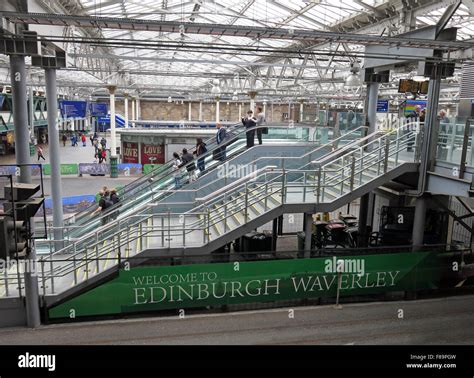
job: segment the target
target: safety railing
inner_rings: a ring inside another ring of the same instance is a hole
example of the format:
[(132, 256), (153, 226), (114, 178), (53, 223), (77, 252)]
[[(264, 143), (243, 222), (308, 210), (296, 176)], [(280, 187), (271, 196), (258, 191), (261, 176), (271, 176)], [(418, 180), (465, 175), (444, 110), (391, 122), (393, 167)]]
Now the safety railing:
[[(138, 197), (133, 201), (126, 205), (122, 200), (119, 207), (113, 208), (104, 215), (94, 216), (94, 227), (89, 227), (89, 230), (97, 227), (102, 221), (121, 214), (131, 214), (144, 209), (148, 203), (164, 200), (175, 192), (173, 187), (174, 183), (173, 177), (169, 177), (167, 181), (163, 180), (163, 184), (159, 184), (154, 188)], [(315, 148), (299, 157), (260, 157), (247, 164), (252, 168), (264, 160), (278, 160), (280, 165), (284, 166), (285, 162), (292, 161), (296, 162), (307, 158), (310, 162), (313, 155), (326, 148), (331, 148), (335, 149), (339, 144), (354, 141), (366, 132), (366, 127), (359, 127), (323, 145), (319, 145)], [(63, 229), (64, 239), (64, 244), (68, 244), (88, 231), (79, 221), (74, 223), (66, 225)], [(195, 199), (198, 193), (213, 186), (222, 186), (222, 182), (226, 179), (224, 178), (208, 182), (201, 186), (201, 179), (198, 184), (198, 189), (187, 190), (181, 188), (180, 193), (189, 192), (193, 194)], [(38, 245), (45, 250), (51, 249), (54, 243), (49, 239), (44, 241), (39, 241)], [(215, 164), (210, 170), (208, 165), (207, 173), (216, 168), (219, 164)], [(171, 204), (165, 203), (166, 207)], [(50, 227), (50, 231), (55, 228)], [(138, 201), (142, 198), (142, 202)], [(54, 234), (51, 231), (50, 235)]]
[[(201, 246), (228, 233), (240, 225), (229, 221), (230, 217), (240, 217), (242, 225), (272, 209), (288, 203), (321, 203), (333, 200), (325, 196), (325, 192), (339, 190), (338, 197), (346, 194), (394, 168), (406, 162), (415, 161), (420, 143), (418, 131), (401, 128), (374, 138), (358, 148), (344, 151), (341, 155), (334, 154), (316, 162), (312, 169), (291, 169), (268, 167), (255, 174), (255, 178), (232, 184), (229, 191), (224, 190), (188, 212), (181, 213), (149, 214), (130, 215), (87, 235), (85, 240), (76, 240), (59, 252), (40, 258), (38, 263), (41, 268), (40, 284), (44, 295), (59, 293), (113, 266), (90, 266), (90, 261), (97, 261), (101, 258), (115, 258), (118, 264), (131, 255), (136, 254), (150, 247), (166, 249)], [(6, 274), (4, 280), (8, 285), (10, 293), (15, 291), (11, 288), (18, 276)], [(258, 204), (264, 209), (260, 212), (251, 211), (251, 207)], [(408, 152), (409, 146), (415, 146), (415, 151)], [(55, 264), (54, 259), (62, 259), (60, 264)], [(366, 175), (370, 170), (374, 174)], [(135, 250), (132, 254), (132, 244)], [(348, 168), (346, 162), (350, 163)]]

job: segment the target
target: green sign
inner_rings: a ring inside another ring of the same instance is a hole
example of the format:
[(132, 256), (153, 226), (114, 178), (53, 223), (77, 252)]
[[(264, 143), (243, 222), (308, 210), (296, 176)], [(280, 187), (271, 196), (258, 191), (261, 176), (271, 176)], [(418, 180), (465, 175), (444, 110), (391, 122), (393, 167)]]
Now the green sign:
[[(393, 291), (435, 288), (440, 275), (435, 253), (422, 252), (356, 256), (303, 259), (192, 265), (144, 267), (120, 271), (119, 276), (104, 284), (48, 310), (50, 318), (77, 317), (83, 316), (117, 314), (169, 309), (177, 309), (217, 305), (273, 301), (336, 296), (338, 285), (342, 296), (373, 294)], [(343, 273), (338, 273), (337, 266), (343, 266)]]
[[(62, 164), (60, 165), (61, 169), (61, 175), (76, 175), (79, 173), (78, 166), (77, 164)], [(46, 175), (51, 175), (51, 165), (49, 164), (44, 164), (43, 167), (43, 174)]]
[(159, 169), (162, 165), (160, 164), (145, 164), (143, 167), (143, 174), (147, 174), (153, 171), (155, 171)]

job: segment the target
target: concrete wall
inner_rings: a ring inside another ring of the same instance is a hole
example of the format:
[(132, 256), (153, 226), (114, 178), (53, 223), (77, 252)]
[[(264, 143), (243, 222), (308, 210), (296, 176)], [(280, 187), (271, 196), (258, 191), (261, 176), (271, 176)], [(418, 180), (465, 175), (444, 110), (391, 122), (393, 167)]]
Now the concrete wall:
[[(149, 101), (141, 99), (140, 103), (141, 107), (141, 120), (170, 120), (175, 121), (188, 120), (189, 105), (187, 101), (175, 103), (176, 102), (169, 103), (165, 101)], [(283, 122), (287, 120), (299, 121), (300, 103), (294, 103), (292, 108), (285, 104), (267, 104), (266, 109), (266, 117), (268, 122)], [(220, 121), (239, 122), (239, 103), (234, 102), (220, 101)], [(202, 121), (215, 121), (216, 103), (203, 102), (202, 107)], [(303, 117), (305, 121), (314, 121), (316, 110), (316, 104), (305, 104)], [(199, 102), (192, 102), (191, 113), (191, 118), (194, 122), (199, 120)], [(116, 111), (120, 114), (124, 114), (124, 100), (119, 98), (116, 102)], [(249, 102), (242, 104), (242, 116), (249, 110)], [(132, 118), (132, 102), (129, 98), (129, 117)], [(262, 106), (262, 104), (257, 102), (257, 106)]]
[(15, 298), (0, 299), (0, 327), (26, 326), (26, 314), (25, 307), (23, 303), (23, 299)]

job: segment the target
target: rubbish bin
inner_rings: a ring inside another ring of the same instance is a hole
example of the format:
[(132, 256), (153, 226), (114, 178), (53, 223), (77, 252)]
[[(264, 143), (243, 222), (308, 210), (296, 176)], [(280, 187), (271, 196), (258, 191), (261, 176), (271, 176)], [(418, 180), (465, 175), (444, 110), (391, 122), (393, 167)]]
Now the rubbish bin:
[[(240, 246), (242, 252), (272, 252), (272, 233), (262, 233), (253, 231), (253, 232), (245, 234), (242, 238), (242, 242)], [(256, 256), (256, 253), (248, 254), (242, 255), (249, 257)]]
[(113, 156), (115, 157), (110, 157), (110, 177), (113, 178), (117, 178), (118, 176), (118, 160), (117, 156)]

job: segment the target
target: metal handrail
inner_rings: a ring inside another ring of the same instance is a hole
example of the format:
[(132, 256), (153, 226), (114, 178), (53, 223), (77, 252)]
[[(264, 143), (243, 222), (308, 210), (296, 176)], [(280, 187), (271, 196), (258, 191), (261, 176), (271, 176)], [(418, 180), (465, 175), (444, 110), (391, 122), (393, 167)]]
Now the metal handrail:
[[(287, 192), (282, 189), (280, 184), (276, 189), (274, 184), (279, 183), (278, 179), (285, 183), (285, 178), (290, 174), (298, 173), (305, 174), (315, 170), (282, 169), (271, 170), (277, 176), (270, 180), (252, 182), (254, 188), (249, 188), (248, 184), (245, 185), (247, 191), (242, 194), (237, 190), (233, 191), (238, 194), (231, 203), (235, 202), (240, 207), (234, 206), (230, 213), (220, 211), (227, 206), (226, 204), (220, 206), (213, 210), (212, 223), (208, 223), (207, 227), (217, 224), (238, 213), (247, 212), (249, 207), (279, 193), (282, 193), (282, 204), (285, 199), (284, 197)], [(408, 143), (409, 138), (413, 138), (416, 133), (412, 132), (402, 136), (403, 142), (397, 144), (397, 139), (391, 140), (386, 134), (373, 141), (373, 143), (379, 143), (379, 147), (372, 150), (363, 150), (367, 145), (357, 150), (354, 150), (344, 156), (355, 156), (359, 153), (363, 154), (357, 160), (363, 163), (362, 168), (352, 169), (351, 177), (359, 173), (376, 164), (380, 164), (389, 157), (397, 155)], [(171, 225), (167, 227), (156, 227), (146, 228), (145, 235), (160, 232), (166, 229), (169, 233), (173, 232), (173, 235), (184, 232), (183, 242), (185, 243), (185, 235), (196, 230), (205, 230), (207, 226), (200, 221), (185, 225)], [(132, 215), (120, 220), (119, 223), (125, 223), (129, 230), (138, 225), (148, 221), (151, 218), (159, 218), (164, 219), (164, 215), (160, 214), (141, 214), (139, 215)], [(75, 253), (70, 259), (74, 258), (76, 264), (66, 264), (51, 270), (50, 275), (44, 279), (53, 279), (55, 273), (64, 275), (72, 272), (72, 265), (77, 269), (77, 261), (76, 257), (87, 255), (87, 248), (82, 251)], [(202, 211), (179, 213), (167, 213), (165, 217), (179, 217), (206, 216), (206, 212)], [(380, 142), (387, 140), (389, 148), (386, 149), (385, 156), (379, 156), (379, 150), (384, 149)], [(118, 226), (118, 231), (112, 232), (108, 239), (113, 239), (125, 231)], [(115, 247), (109, 246), (101, 251), (100, 256), (110, 253)], [(294, 185), (293, 183), (292, 187), (316, 187), (318, 184), (310, 185), (305, 184)], [(249, 201), (243, 201), (246, 195), (248, 198), (249, 193), (258, 193)], [(341, 165), (340, 169), (335, 171), (335, 176), (331, 175), (333, 180), (338, 178), (337, 172), (347, 169)], [(209, 202), (196, 207), (195, 209), (209, 208)], [(137, 231), (137, 236), (127, 235), (134, 240), (144, 236), (143, 232), (139, 236)], [(348, 177), (338, 180), (338, 183), (343, 183), (347, 181)], [(100, 242), (92, 243), (89, 248), (103, 242), (103, 239)], [(324, 182), (322, 187), (329, 187), (328, 182)], [(135, 222), (127, 223), (135, 218), (139, 219)], [(110, 230), (116, 225), (107, 225)], [(240, 208), (243, 203), (247, 205), (243, 209)], [(44, 262), (49, 260), (44, 258), (39, 260)], [(398, 161), (398, 165), (404, 163), (404, 161)], [(264, 177), (266, 173), (256, 177)], [(123, 247), (124, 243), (117, 243)], [(341, 159), (341, 157), (337, 157), (335, 160)], [(362, 185), (361, 181), (358, 185)], [(241, 184), (238, 188), (242, 188)]]
[[(308, 156), (336, 143), (352, 134), (355, 134), (368, 128), (365, 126), (361, 126), (342, 135), (337, 138), (306, 153), (300, 157), (260, 157), (251, 161), (248, 165), (256, 164), (258, 161), (266, 159), (277, 159), (282, 161), (287, 160), (298, 159), (302, 159), (307, 156)], [(186, 192), (195, 193), (201, 190), (217, 183), (223, 179), (216, 179), (197, 189), (180, 189), (179, 192)], [(94, 217), (94, 220), (97, 221), (110, 217), (115, 211), (108, 211), (107, 213)], [(152, 189), (151, 191), (155, 193), (172, 193), (177, 192), (169, 189), (165, 190), (156, 190)], [(67, 230), (74, 229), (79, 229), (85, 226), (67, 226), (62, 228)], [(145, 207), (140, 206), (136, 211), (139, 211)], [(249, 130), (255, 129), (263, 126), (258, 126), (253, 128), (249, 128)], [(120, 208), (118, 207), (114, 210), (119, 212)], [(149, 204), (141, 204), (144, 206)], [(350, 142), (353, 143), (358, 143), (356, 142)], [(49, 229), (54, 229), (50, 227)]]

